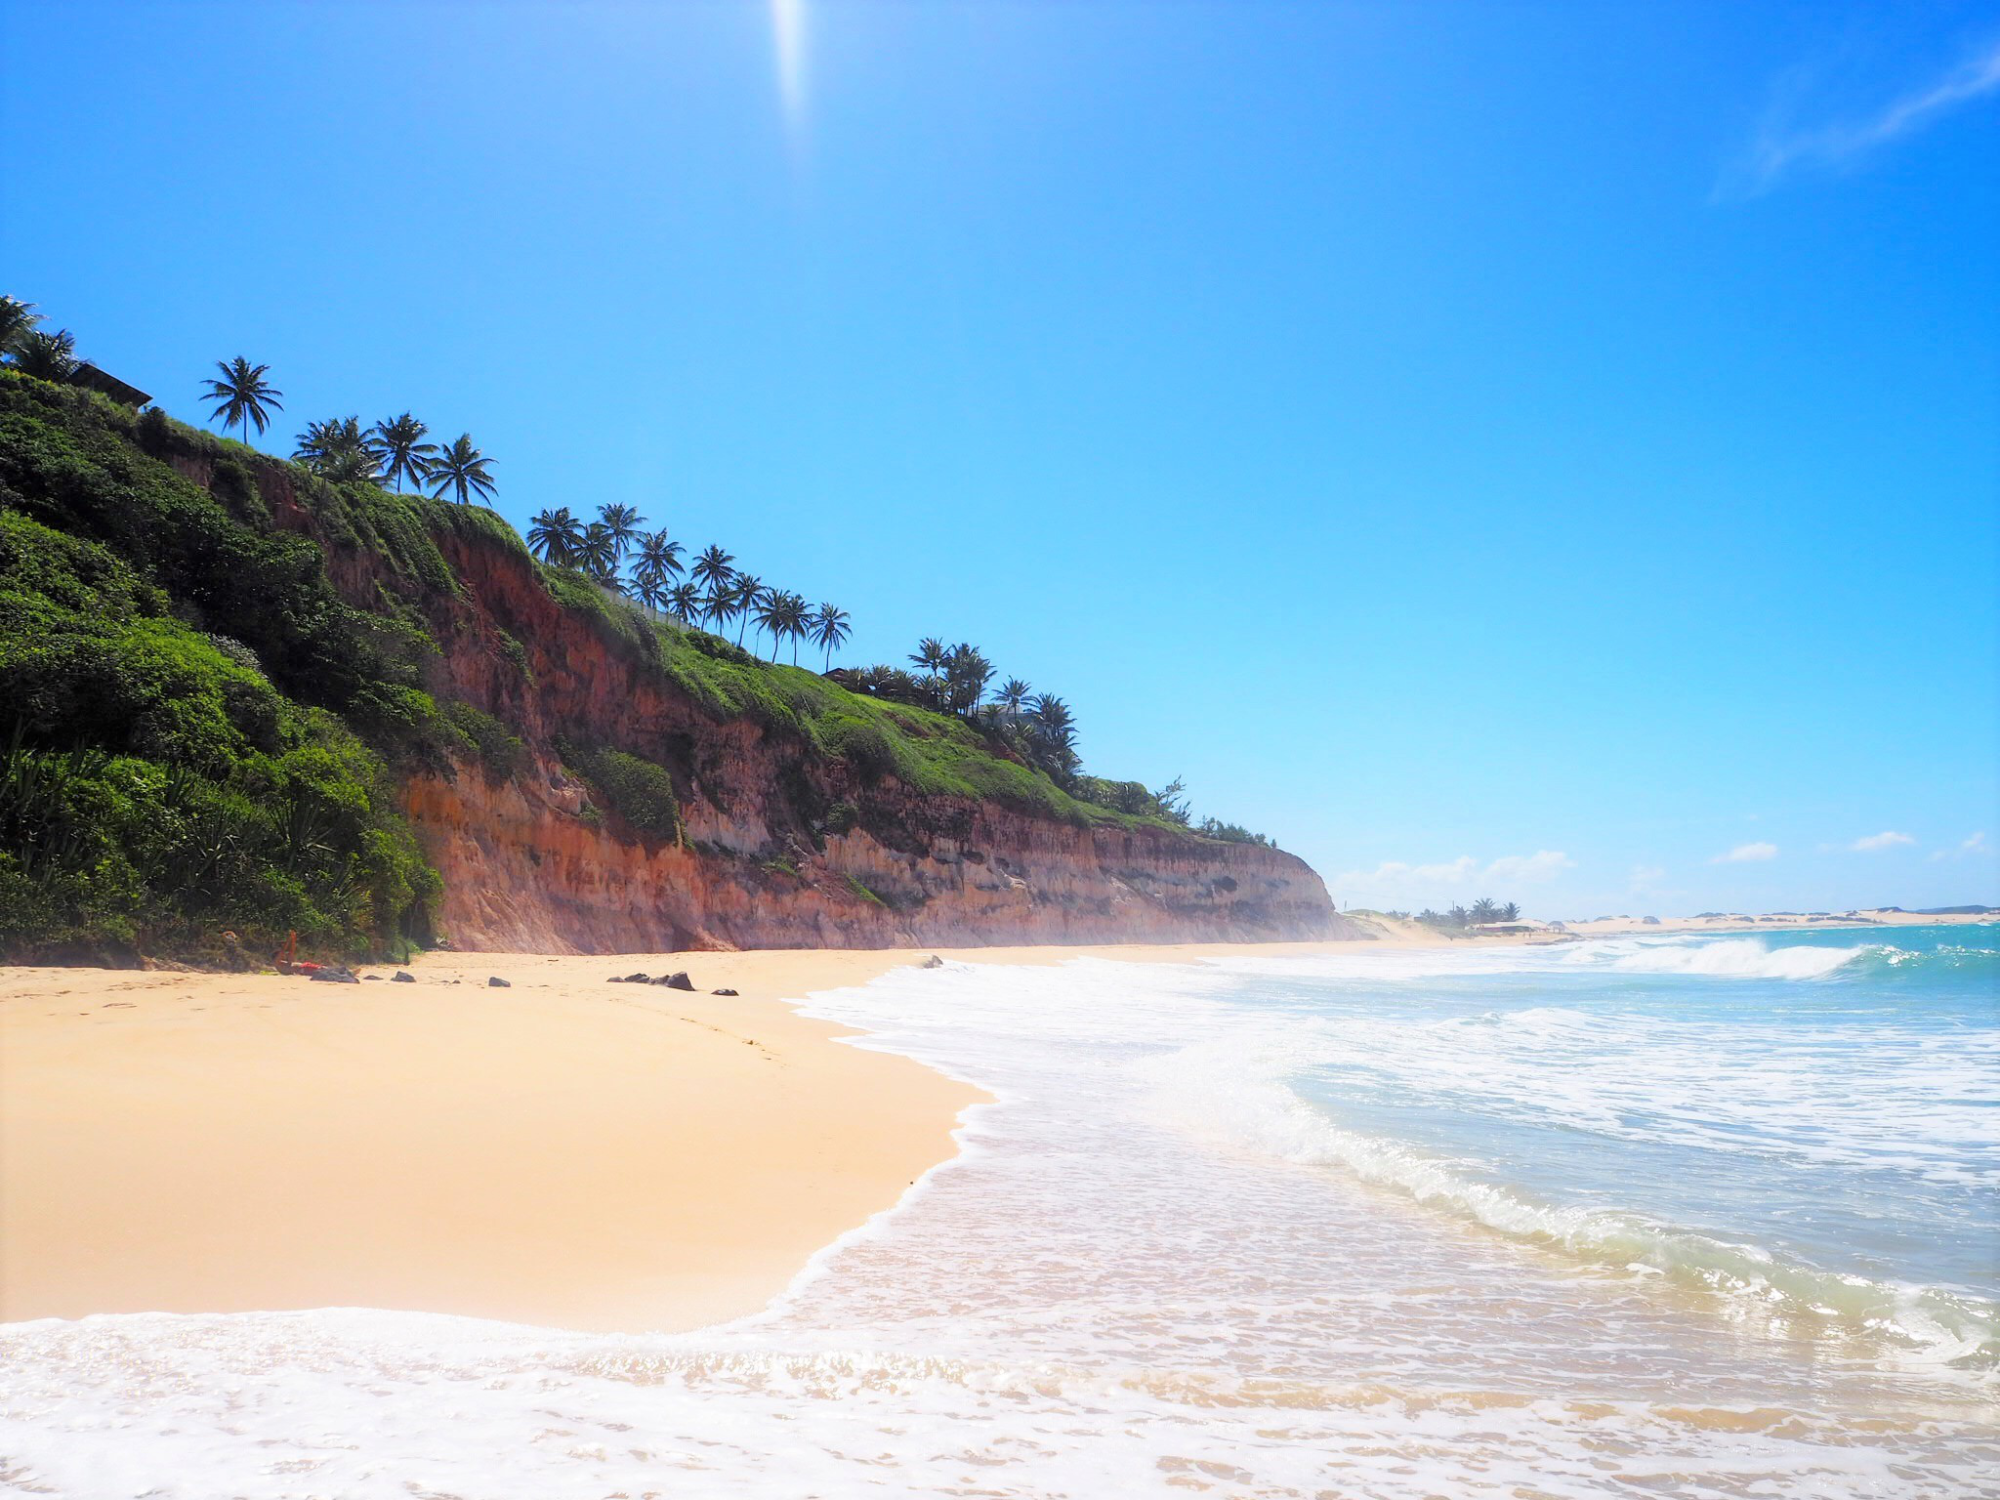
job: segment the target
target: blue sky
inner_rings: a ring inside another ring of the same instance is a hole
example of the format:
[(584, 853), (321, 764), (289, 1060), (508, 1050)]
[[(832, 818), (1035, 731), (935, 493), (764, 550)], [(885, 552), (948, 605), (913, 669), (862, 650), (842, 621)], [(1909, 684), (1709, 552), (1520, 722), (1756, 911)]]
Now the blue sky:
[(270, 364), (286, 395), (284, 442), (310, 417), (412, 411), (495, 455), (503, 514), (627, 501), (694, 547), (718, 539), (764, 578), (847, 606), (859, 625), (849, 661), (899, 660), (921, 634), (964, 640), (1076, 707), (1091, 769), (1156, 784), (1184, 774), (1199, 809), (1270, 832), (1315, 863), (1343, 901), (1404, 906), (1491, 893), (1545, 915), (1997, 900), (2000, 435), (2000, 5), (1015, 3), (321, 4), (0, 5), (1, 281), (77, 333), (82, 351), (191, 419), (211, 361), (240, 353)]

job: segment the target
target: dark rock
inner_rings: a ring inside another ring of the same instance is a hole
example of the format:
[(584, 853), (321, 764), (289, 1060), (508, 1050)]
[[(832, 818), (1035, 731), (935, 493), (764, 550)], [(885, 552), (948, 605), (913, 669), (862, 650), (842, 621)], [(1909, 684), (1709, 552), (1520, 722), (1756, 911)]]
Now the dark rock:
[(649, 977), (645, 972), (641, 971), (624, 976), (624, 982), (642, 984), (650, 982)]
[(311, 973), (310, 980), (317, 982), (344, 983), (360, 983), (359, 978), (349, 969), (339, 966), (328, 966)]
[(392, 982), (403, 983), (416, 983), (415, 976), (406, 971), (398, 971), (391, 976)]
[(934, 954), (925, 959), (919, 967), (926, 969), (935, 969), (944, 967), (944, 959)]
[(502, 978), (490, 976), (487, 982), (488, 987), (511, 987), (510, 982)]
[(622, 983), (626, 982), (623, 976), (609, 976), (606, 981), (610, 983)]
[(737, 996), (739, 992), (732, 988), (719, 988), (710, 992), (714, 995), (719, 996)]
[(662, 982), (667, 987), (685, 991), (693, 991), (695, 987), (685, 971), (669, 974)]
[(361, 977), (368, 982), (382, 982), (382, 976), (375, 974), (371, 974)]

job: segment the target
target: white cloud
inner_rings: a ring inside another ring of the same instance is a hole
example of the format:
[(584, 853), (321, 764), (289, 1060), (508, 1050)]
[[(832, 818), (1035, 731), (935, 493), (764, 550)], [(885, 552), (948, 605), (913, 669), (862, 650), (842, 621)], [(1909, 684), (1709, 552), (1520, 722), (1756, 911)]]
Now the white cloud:
[(1766, 842), (1752, 842), (1739, 845), (1725, 853), (1714, 857), (1710, 863), (1741, 863), (1767, 861), (1775, 858), (1779, 852), (1776, 845)]
[(1542, 884), (1564, 870), (1574, 868), (1574, 862), (1564, 852), (1543, 850), (1528, 856), (1504, 856), (1493, 861), (1486, 871), (1487, 879), (1494, 881)]
[(1995, 44), (1924, 87), (1912, 91), (1870, 115), (1804, 129), (1778, 117), (1768, 121), (1741, 161), (1735, 164), (1717, 187), (1716, 197), (1754, 197), (1770, 190), (1785, 174), (1802, 165), (1833, 166), (1921, 129), (1949, 110), (2000, 89), (2000, 44)]
[(1891, 830), (1886, 830), (1877, 834), (1858, 838), (1848, 847), (1853, 852), (1876, 852), (1903, 845), (1912, 845), (1917, 841), (1908, 834)]
[(1966, 838), (1955, 848), (1939, 849), (1930, 856), (1933, 861), (1968, 855), (1982, 855), (1990, 852), (1985, 831), (1978, 831)]
[(1641, 893), (1649, 890), (1665, 878), (1666, 872), (1664, 868), (1656, 865), (1636, 864), (1631, 871), (1630, 883), (1633, 893)]
[(1531, 855), (1505, 855), (1485, 864), (1468, 854), (1446, 862), (1415, 864), (1399, 861), (1385, 861), (1370, 871), (1348, 871), (1339, 875), (1334, 884), (1344, 891), (1429, 890), (1442, 886), (1463, 887), (1476, 880), (1521, 884), (1545, 882), (1561, 871), (1575, 867), (1573, 861), (1561, 851), (1543, 850)]
[(1385, 861), (1372, 871), (1352, 871), (1344, 873), (1337, 879), (1342, 886), (1356, 885), (1401, 887), (1463, 884), (1477, 872), (1478, 862), (1468, 854), (1450, 862), (1416, 865), (1398, 861)]

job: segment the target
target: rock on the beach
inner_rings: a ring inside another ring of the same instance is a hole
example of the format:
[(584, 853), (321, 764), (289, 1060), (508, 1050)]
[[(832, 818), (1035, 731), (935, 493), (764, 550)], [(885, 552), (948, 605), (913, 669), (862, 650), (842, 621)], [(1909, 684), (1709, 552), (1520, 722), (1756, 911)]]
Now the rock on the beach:
[(511, 987), (510, 982), (508, 980), (495, 976), (490, 976), (486, 984), (490, 987)]
[(667, 975), (662, 982), (667, 987), (685, 991), (693, 991), (695, 987), (687, 973), (682, 971)]
[(416, 983), (415, 976), (406, 971), (398, 971), (391, 976), (392, 982), (403, 983)]
[(710, 992), (714, 995), (719, 996), (737, 996), (739, 992), (732, 988), (719, 988)]
[(944, 968), (944, 961), (940, 956), (933, 954), (926, 958), (919, 967), (926, 969)]
[(310, 974), (310, 979), (315, 982), (348, 983), (360, 983), (359, 979), (351, 970), (337, 966), (327, 966)]

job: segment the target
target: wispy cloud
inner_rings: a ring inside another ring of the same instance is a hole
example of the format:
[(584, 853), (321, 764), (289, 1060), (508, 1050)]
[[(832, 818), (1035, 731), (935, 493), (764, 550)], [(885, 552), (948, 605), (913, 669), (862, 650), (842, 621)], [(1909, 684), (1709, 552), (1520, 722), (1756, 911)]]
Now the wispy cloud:
[(1654, 889), (1666, 876), (1665, 868), (1656, 865), (1638, 864), (1632, 868), (1630, 879), (1631, 890), (1634, 894), (1647, 893)]
[(1713, 195), (1719, 200), (1753, 198), (1770, 191), (1788, 174), (1802, 168), (1831, 167), (1847, 164), (1888, 143), (1918, 132), (1952, 110), (2000, 91), (2000, 41), (1966, 59), (1946, 74), (1868, 114), (1811, 126), (1799, 126), (1788, 111), (1775, 111), (1741, 157), (1724, 172)]
[(1753, 842), (1741, 844), (1722, 854), (1716, 856), (1709, 862), (1717, 864), (1759, 862), (1774, 859), (1779, 853), (1776, 845), (1766, 842)]
[(1984, 855), (1990, 851), (1985, 831), (1978, 831), (1969, 836), (1955, 847), (1939, 849), (1930, 856), (1933, 861), (1956, 857)]
[(1878, 852), (1899, 846), (1912, 845), (1917, 841), (1910, 835), (1892, 830), (1885, 831), (1856, 839), (1848, 848), (1855, 852)]
[(1342, 872), (1334, 882), (1344, 891), (1418, 890), (1465, 886), (1476, 880), (1514, 885), (1546, 882), (1562, 871), (1574, 867), (1574, 862), (1562, 851), (1543, 850), (1530, 855), (1507, 855), (1485, 863), (1467, 854), (1445, 862), (1416, 864), (1400, 861), (1385, 861), (1372, 870)]

